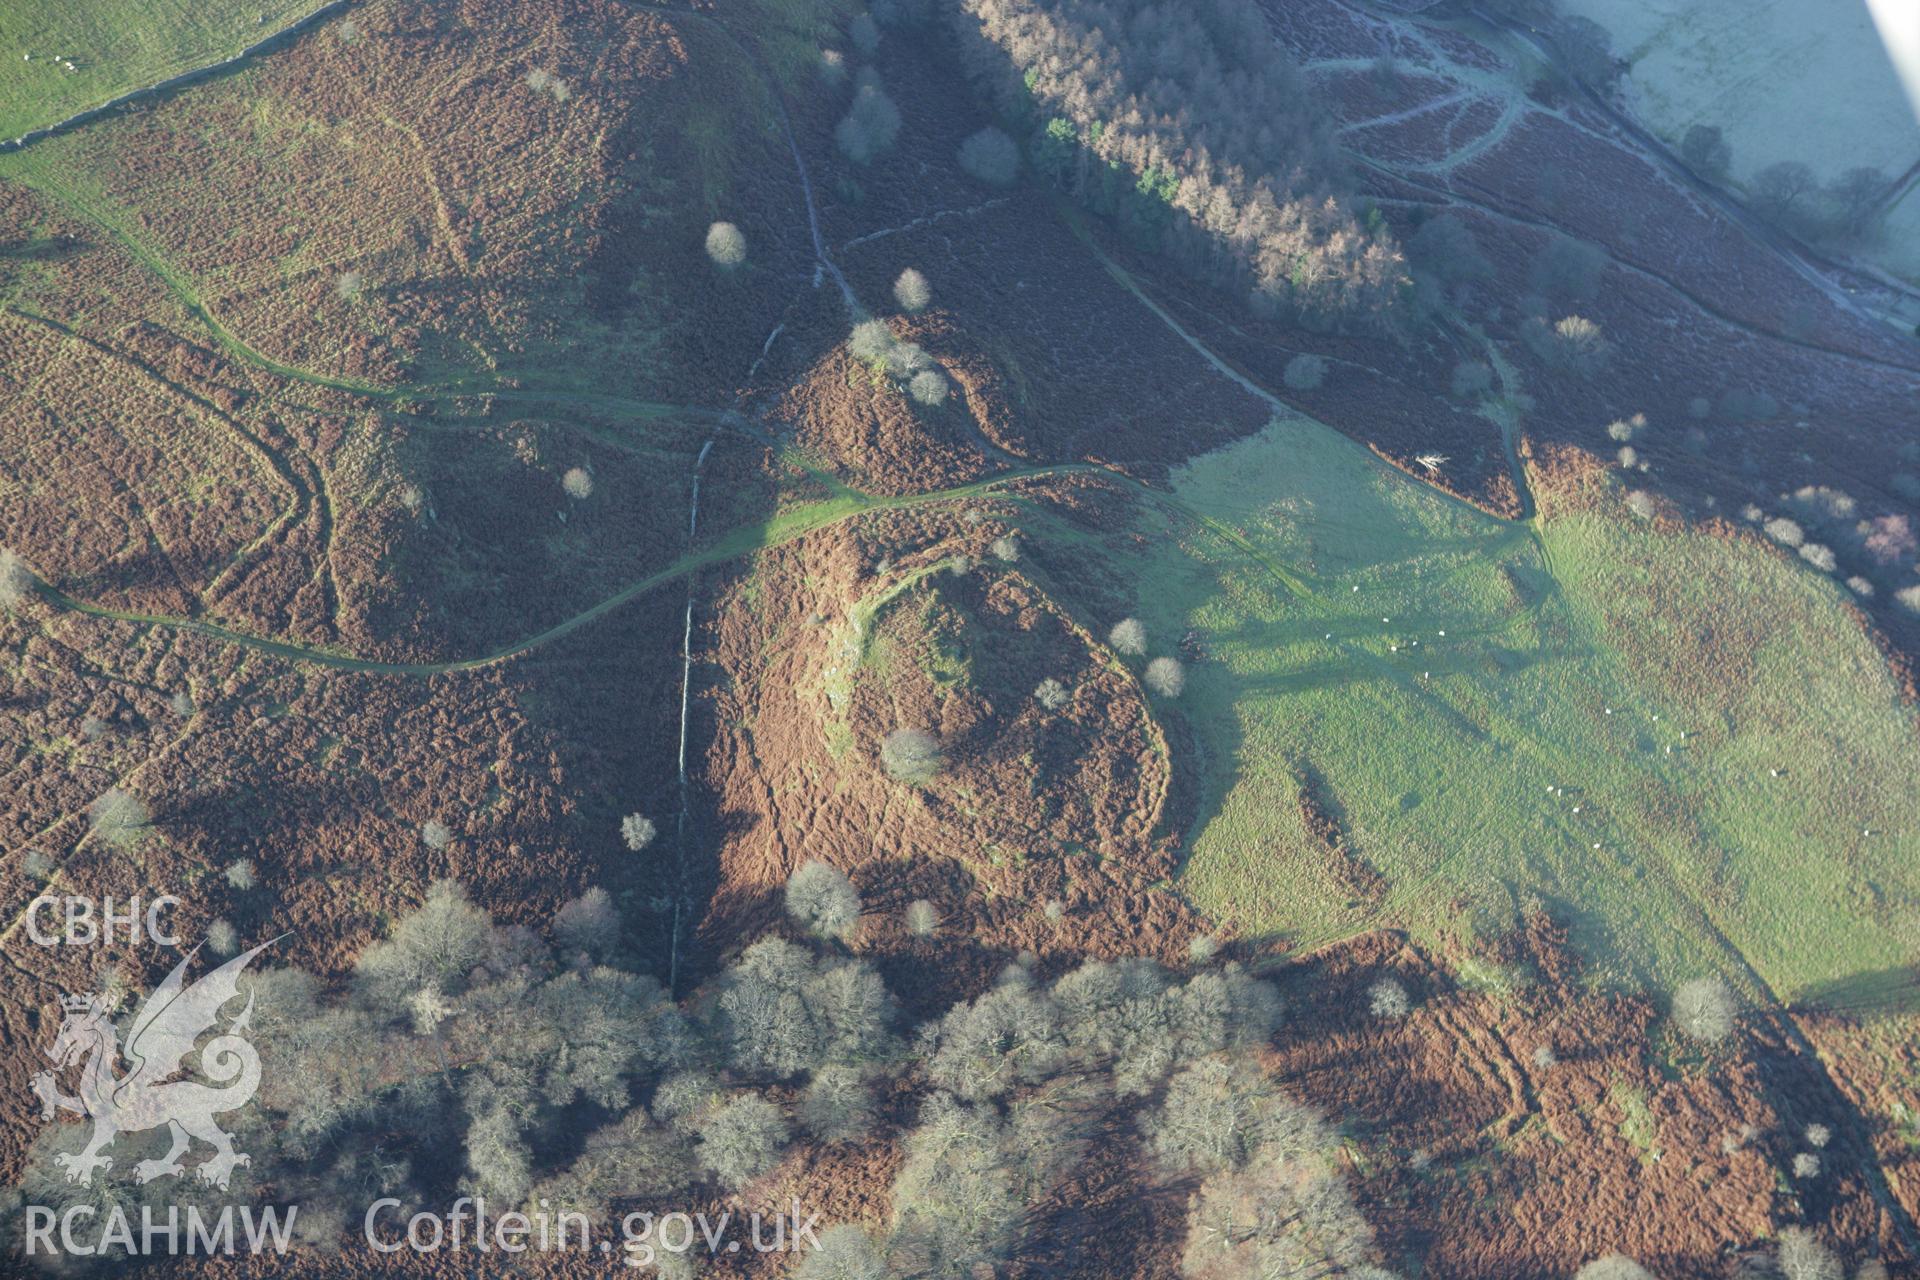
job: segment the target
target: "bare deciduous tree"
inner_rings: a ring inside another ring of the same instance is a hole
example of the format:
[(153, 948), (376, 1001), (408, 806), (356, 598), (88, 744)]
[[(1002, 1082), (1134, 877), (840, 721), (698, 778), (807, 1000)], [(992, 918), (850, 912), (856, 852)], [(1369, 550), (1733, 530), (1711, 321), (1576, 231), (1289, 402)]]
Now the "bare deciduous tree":
[(1647, 428), (1647, 419), (1644, 413), (1637, 413), (1627, 417), (1617, 419), (1609, 423), (1606, 429), (1610, 439), (1621, 444), (1629, 443), (1640, 437)]
[(864, 1136), (872, 1126), (874, 1101), (861, 1069), (847, 1065), (833, 1065), (817, 1071), (802, 1094), (799, 1106), (799, 1119), (806, 1130), (822, 1141), (837, 1142)]
[(1374, 982), (1368, 989), (1371, 1012), (1377, 1017), (1394, 1020), (1406, 1017), (1411, 1008), (1411, 1000), (1403, 984), (1390, 976)]
[(493, 939), (492, 921), (485, 911), (471, 903), (461, 885), (448, 879), (430, 884), (423, 905), (397, 922), (389, 939), (366, 948), (356, 966), (356, 980), (374, 1005), (398, 1011), (420, 988), (431, 985), (444, 992), (456, 993), (465, 988), (469, 976), (487, 958)]
[(979, 181), (995, 186), (1009, 186), (1018, 175), (1020, 159), (1018, 148), (1012, 138), (997, 128), (988, 127), (971, 134), (962, 144), (958, 153), (958, 161), (962, 170)]
[(1783, 1280), (1843, 1280), (1844, 1269), (1838, 1257), (1817, 1239), (1811, 1231), (1801, 1227), (1789, 1227), (1781, 1230), (1777, 1261)]
[(984, 1274), (1014, 1250), (1026, 1222), (1020, 1207), (1040, 1202), (1085, 1155), (1098, 1114), (1097, 1099), (1078, 1081), (1050, 1082), (1010, 1099), (1002, 1109), (991, 1104), (967, 1104), (938, 1093), (922, 1104), (919, 1124), (905, 1140), (906, 1158), (893, 1187), (896, 1210), (895, 1244), (916, 1275), (957, 1277)]
[(1408, 254), (1420, 271), (1444, 284), (1485, 279), (1492, 274), (1492, 267), (1471, 232), (1458, 217), (1452, 214), (1443, 214), (1427, 220), (1407, 243)]
[(1535, 259), (1531, 271), (1530, 281), (1535, 292), (1562, 302), (1580, 302), (1590, 300), (1597, 290), (1606, 261), (1605, 251), (1595, 244), (1563, 235), (1552, 238)]
[(1797, 522), (1785, 517), (1776, 517), (1765, 522), (1763, 528), (1767, 535), (1774, 541), (1790, 547), (1797, 547), (1803, 544), (1805, 540), (1804, 530)]
[(719, 1084), (708, 1072), (694, 1069), (682, 1069), (666, 1076), (655, 1090), (650, 1106), (654, 1116), (680, 1133), (690, 1133), (697, 1121), (725, 1100)]
[(698, 1137), (697, 1155), (700, 1161), (726, 1187), (737, 1188), (776, 1164), (790, 1137), (789, 1126), (777, 1105), (756, 1094), (746, 1094), (708, 1111), (694, 1126)]
[(892, 778), (917, 785), (924, 785), (937, 775), (944, 762), (944, 754), (937, 739), (925, 730), (902, 727), (890, 733), (883, 741), (880, 752), (882, 766)]
[(1335, 1133), (1319, 1114), (1284, 1094), (1250, 1058), (1201, 1058), (1172, 1075), (1162, 1106), (1145, 1123), (1149, 1147), (1160, 1161), (1172, 1169), (1205, 1173), (1244, 1167), (1263, 1149), (1289, 1159), (1326, 1153), (1336, 1142)]
[(562, 947), (574, 952), (582, 952), (597, 961), (607, 961), (619, 950), (622, 929), (619, 915), (605, 889), (597, 886), (562, 905), (554, 917), (554, 935)]
[(564, 103), (570, 99), (572, 92), (571, 87), (566, 80), (553, 72), (543, 68), (529, 70), (524, 81), (536, 92), (545, 93), (559, 103)]
[(1182, 1064), (1228, 1049), (1248, 1048), (1266, 1042), (1280, 1020), (1280, 1000), (1273, 988), (1234, 965), (1195, 975), (1183, 983), (1157, 963), (1142, 958), (1091, 962), (1058, 980), (1052, 992), (1069, 1048), (1090, 1067), (1109, 1066), (1116, 1090), (1122, 1097), (1148, 1093)]
[(1719, 180), (1725, 176), (1731, 164), (1731, 148), (1726, 142), (1720, 127), (1697, 124), (1689, 128), (1681, 140), (1680, 153), (1682, 158), (1696, 173), (1711, 180)]
[(1675, 993), (1672, 1010), (1675, 1022), (1684, 1033), (1700, 1043), (1715, 1044), (1724, 1040), (1734, 1031), (1736, 1010), (1734, 994), (1722, 977), (1711, 976), (1691, 980), (1681, 985)]
[(1863, 523), (1861, 531), (1863, 535), (1862, 547), (1875, 561), (1884, 566), (1897, 565), (1920, 549), (1920, 537), (1916, 537), (1910, 517), (1902, 514), (1880, 516)]
[(465, 1091), (470, 1118), (465, 1139), (468, 1175), (465, 1184), (475, 1196), (484, 1196), (510, 1203), (519, 1203), (532, 1187), (532, 1152), (519, 1121), (506, 1100), (488, 1096), (497, 1093), (485, 1076), (469, 1077)]
[(1858, 513), (1858, 503), (1852, 496), (1843, 491), (1827, 485), (1805, 485), (1794, 491), (1788, 499), (1791, 505), (1818, 528), (1834, 528), (1851, 525)]
[(1115, 624), (1108, 637), (1109, 644), (1119, 653), (1129, 656), (1143, 656), (1147, 649), (1147, 636), (1143, 624), (1136, 618), (1128, 617)]
[(1300, 354), (1292, 358), (1285, 367), (1283, 378), (1289, 388), (1303, 391), (1316, 389), (1322, 385), (1329, 365), (1323, 357), (1311, 354)]
[(897, 341), (885, 321), (877, 318), (860, 322), (853, 328), (849, 341), (849, 352), (857, 359), (868, 364), (884, 364)]
[(917, 269), (907, 268), (900, 273), (893, 286), (895, 299), (904, 311), (917, 312), (924, 310), (931, 303), (931, 286), (924, 274)]
[(885, 364), (886, 371), (897, 379), (906, 379), (910, 382), (920, 373), (933, 371), (933, 361), (926, 351), (916, 343), (895, 342), (886, 353)]
[(945, 401), (949, 393), (949, 381), (941, 374), (931, 369), (925, 369), (913, 375), (908, 385), (909, 393), (914, 401), (929, 408), (939, 407)]
[(862, 906), (860, 898), (851, 881), (842, 871), (820, 860), (809, 860), (796, 869), (787, 882), (785, 897), (788, 914), (809, 931), (824, 937), (845, 938), (859, 922)]
[(1032, 1083), (1048, 1077), (1065, 1059), (1067, 1049), (1059, 1025), (1059, 1010), (1048, 994), (1034, 985), (1030, 976), (1016, 967), (1008, 970), (997, 987), (968, 1004), (957, 1005), (940, 1021), (938, 1047), (928, 1065), (929, 1077), (939, 1086), (968, 1101), (1002, 1096), (1023, 1082)]
[(793, 1272), (793, 1280), (886, 1280), (889, 1275), (883, 1252), (866, 1230), (856, 1225), (843, 1224), (822, 1230), (818, 1238), (818, 1247), (807, 1251)]
[(867, 164), (892, 148), (900, 131), (901, 117), (897, 106), (881, 87), (870, 82), (857, 90), (851, 107), (836, 127), (835, 138), (842, 153), (858, 164)]
[(1070, 694), (1065, 685), (1057, 679), (1049, 677), (1041, 682), (1036, 688), (1034, 694), (1035, 701), (1046, 711), (1056, 711), (1065, 706), (1070, 699)]
[(89, 807), (90, 828), (93, 835), (110, 847), (127, 851), (136, 848), (151, 834), (151, 816), (146, 804), (120, 787), (114, 787), (98, 796)]
[(783, 1079), (830, 1064), (857, 1065), (879, 1059), (890, 1045), (895, 1006), (876, 972), (862, 960), (818, 960), (807, 949), (771, 936), (752, 944), (724, 974), (715, 1006), (717, 1036), (725, 1044), (728, 1064), (737, 1071)]
[(33, 584), (32, 574), (18, 555), (10, 548), (0, 547), (0, 608), (12, 611), (31, 598)]
[(709, 227), (705, 241), (705, 249), (710, 259), (718, 266), (725, 270), (732, 270), (744, 264), (747, 256), (747, 244), (743, 233), (736, 224), (726, 221), (716, 221)]
[(1143, 679), (1148, 688), (1158, 696), (1171, 699), (1179, 697), (1184, 691), (1186, 680), (1184, 668), (1176, 658), (1163, 656), (1152, 660), (1146, 668)]
[(1550, 362), (1585, 376), (1597, 373), (1607, 362), (1612, 351), (1598, 324), (1580, 315), (1569, 315), (1557, 322), (1549, 329), (1538, 323), (1527, 326), (1524, 332), (1532, 346)]
[(1769, 166), (1756, 174), (1751, 187), (1752, 197), (1756, 208), (1767, 217), (1783, 224), (1793, 225), (1803, 211), (1806, 198), (1817, 189), (1817, 182), (1810, 167), (1797, 161), (1784, 161)]
[(635, 1107), (614, 1123), (602, 1126), (587, 1135), (579, 1155), (567, 1169), (534, 1187), (534, 1199), (586, 1213), (597, 1224), (610, 1219), (613, 1203), (620, 1198), (658, 1194), (683, 1189), (690, 1180), (691, 1158), (683, 1138), (664, 1126), (653, 1124), (644, 1109)]
[(1848, 169), (1837, 178), (1829, 189), (1829, 196), (1834, 205), (1838, 231), (1847, 236), (1864, 237), (1875, 225), (1881, 203), (1891, 185), (1884, 172), (1877, 168), (1861, 166)]
[(639, 813), (625, 815), (621, 822), (620, 831), (622, 842), (629, 851), (638, 853), (647, 848), (656, 839), (657, 831), (655, 823), (650, 819)]

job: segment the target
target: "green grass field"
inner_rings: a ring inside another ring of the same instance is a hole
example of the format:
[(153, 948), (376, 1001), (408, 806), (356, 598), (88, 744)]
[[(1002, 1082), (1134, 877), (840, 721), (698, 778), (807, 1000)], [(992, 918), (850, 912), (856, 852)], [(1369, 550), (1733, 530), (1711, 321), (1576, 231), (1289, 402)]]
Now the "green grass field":
[[(1637, 986), (1716, 970), (1785, 998), (1835, 991), (1916, 959), (1920, 938), (1920, 840), (1914, 836), (1912, 774), (1920, 743), (1885, 666), (1825, 581), (1760, 549), (1692, 533), (1660, 533), (1619, 509), (1526, 525), (1501, 522), (1413, 483), (1329, 430), (1297, 419), (1193, 463), (1174, 476), (1179, 514), (1147, 507), (1151, 549), (1131, 571), (1156, 587), (1139, 601), (1159, 653), (1193, 627), (1212, 654), (1193, 668), (1182, 707), (1204, 744), (1206, 793), (1180, 886), (1201, 905), (1255, 934), (1282, 934), (1307, 947), (1381, 924), (1401, 924), (1429, 942), (1475, 928), (1503, 928), (1533, 894), (1566, 915), (1597, 982)], [(1317, 776), (1354, 849), (1390, 883), (1373, 902), (1339, 882), (1300, 818), (1296, 777), (1301, 764)]]
[(8, 138), (54, 123), (120, 95), (230, 56), (318, 7), (318, 0), (191, 0), (94, 0), (88, 3), (59, 3), (54, 0), (15, 0), (0, 9), (0, 137)]

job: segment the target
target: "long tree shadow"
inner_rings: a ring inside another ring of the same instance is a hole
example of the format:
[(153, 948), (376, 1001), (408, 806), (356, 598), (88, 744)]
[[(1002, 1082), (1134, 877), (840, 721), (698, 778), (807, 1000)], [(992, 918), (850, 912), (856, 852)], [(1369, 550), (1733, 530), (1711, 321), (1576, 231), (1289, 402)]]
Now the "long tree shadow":
[(1888, 1019), (1920, 1013), (1920, 967), (1909, 965), (1856, 973), (1809, 989), (1794, 1002), (1795, 1006), (1834, 1012), (1869, 1021)]
[(1754, 1020), (1752, 1031), (1766, 1102), (1783, 1123), (1772, 1137), (1775, 1163), (1785, 1169), (1794, 1159), (1798, 1136), (1814, 1124), (1828, 1127), (1831, 1137), (1822, 1158), (1836, 1173), (1798, 1181), (1795, 1189), (1809, 1222), (1825, 1222), (1848, 1205), (1842, 1172), (1856, 1172), (1890, 1229), (1910, 1254), (1920, 1240), (1911, 1214), (1893, 1192), (1870, 1138), (1874, 1122), (1849, 1100), (1815, 1047), (1787, 1011), (1768, 1010)]
[(0, 241), (0, 260), (23, 261), (59, 261), (85, 253), (94, 247), (91, 243), (72, 236), (62, 235), (24, 238)]

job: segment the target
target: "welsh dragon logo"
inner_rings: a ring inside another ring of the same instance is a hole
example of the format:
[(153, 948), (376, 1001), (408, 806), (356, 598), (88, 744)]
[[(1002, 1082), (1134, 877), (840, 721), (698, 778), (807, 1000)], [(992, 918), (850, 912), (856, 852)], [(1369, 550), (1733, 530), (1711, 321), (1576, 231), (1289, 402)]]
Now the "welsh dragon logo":
[(272, 942), (239, 955), (187, 987), (183, 975), (199, 948), (189, 953), (148, 997), (129, 1027), (124, 1054), (129, 1069), (117, 1076), (115, 1068), (121, 1053), (112, 1018), (119, 1001), (92, 994), (62, 998), (63, 1023), (47, 1055), (61, 1072), (83, 1062), (77, 1096), (62, 1094), (53, 1072), (39, 1072), (30, 1081), (48, 1121), (61, 1109), (90, 1118), (96, 1127), (83, 1151), (54, 1156), (69, 1182), (90, 1186), (95, 1170), (110, 1170), (113, 1158), (102, 1153), (120, 1133), (169, 1127), (172, 1146), (162, 1158), (137, 1162), (134, 1173), (140, 1183), (185, 1172), (181, 1161), (195, 1138), (214, 1147), (214, 1154), (194, 1169), (198, 1180), (224, 1190), (235, 1167), (251, 1163), (248, 1155), (234, 1151), (231, 1138), (213, 1118), (242, 1107), (254, 1096), (261, 1079), (256, 1049), (244, 1037), (254, 1009), (251, 991), (241, 1012), (198, 1051), (199, 1073), (213, 1084), (187, 1079), (172, 1080), (203, 1034), (213, 1029), (223, 1007), (238, 995), (238, 980), (246, 965)]

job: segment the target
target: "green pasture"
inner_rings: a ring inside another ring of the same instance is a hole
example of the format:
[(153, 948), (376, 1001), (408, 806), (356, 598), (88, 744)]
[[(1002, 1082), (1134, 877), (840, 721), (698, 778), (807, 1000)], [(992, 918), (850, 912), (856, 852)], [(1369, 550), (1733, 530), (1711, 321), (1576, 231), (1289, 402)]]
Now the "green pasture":
[[(1179, 470), (1171, 508), (1144, 506), (1139, 609), (1160, 653), (1191, 628), (1207, 648), (1178, 704), (1202, 742), (1204, 797), (1180, 885), (1199, 905), (1250, 932), (1318, 945), (1378, 924), (1399, 923), (1429, 942), (1506, 927), (1534, 897), (1565, 915), (1597, 983), (1635, 985), (1717, 971), (1781, 997), (1870, 1003), (1892, 972), (1920, 958), (1920, 841), (1914, 834), (1916, 732), (1885, 665), (1826, 580), (1757, 546), (1649, 526), (1619, 507), (1525, 524), (1497, 520), (1408, 480), (1331, 430), (1295, 418)], [(1356, 893), (1304, 829), (1295, 778), (1312, 775), (1355, 852), (1389, 882), (1384, 896)]]
[(119, 96), (233, 55), (318, 7), (319, 0), (94, 0), (80, 4), (55, 0), (12, 0), (0, 9), (0, 138), (10, 138), (54, 123)]

